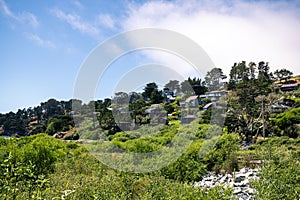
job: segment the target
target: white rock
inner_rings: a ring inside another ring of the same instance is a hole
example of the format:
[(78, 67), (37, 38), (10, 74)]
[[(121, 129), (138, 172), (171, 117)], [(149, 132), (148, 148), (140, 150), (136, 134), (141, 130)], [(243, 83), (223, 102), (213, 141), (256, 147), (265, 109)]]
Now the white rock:
[(221, 183), (225, 183), (228, 179), (228, 175), (226, 174), (219, 180)]
[(252, 188), (246, 188), (248, 189), (244, 191), (251, 195), (252, 195), (256, 193), (256, 190)]
[(238, 187), (235, 187), (233, 193), (236, 194), (242, 193), (242, 189)]
[(243, 168), (239, 171), (240, 173), (244, 173), (248, 172), (248, 168), (244, 168), (246, 167)]

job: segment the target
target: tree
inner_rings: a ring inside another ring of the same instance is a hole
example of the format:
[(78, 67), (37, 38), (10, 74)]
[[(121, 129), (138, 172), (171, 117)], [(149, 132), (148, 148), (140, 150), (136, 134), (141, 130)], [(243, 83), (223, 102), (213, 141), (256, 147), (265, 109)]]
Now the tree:
[(249, 77), (251, 73), (251, 77), (254, 76), (254, 72), (253, 63), (252, 64), (252, 69), (250, 70), (249, 66), (248, 68), (245, 61), (241, 61), (243, 62), (237, 63), (239, 64), (235, 63), (234, 64), (231, 69), (230, 74), (230, 80), (233, 81), (238, 82), (238, 80), (242, 80), (245, 81), (249, 80)]
[(47, 127), (46, 129), (46, 133), (50, 135), (52, 135), (57, 132), (62, 131), (66, 131), (70, 130), (71, 127), (74, 127), (74, 122), (72, 117), (67, 115), (56, 115), (58, 116), (51, 117), (48, 121)]
[(230, 80), (232, 80), (232, 82), (237, 82), (238, 80), (238, 76), (237, 63), (234, 63), (234, 64), (231, 68), (229, 76), (230, 76)]
[(164, 87), (169, 89), (170, 91), (175, 92), (177, 89), (178, 91), (179, 85), (179, 81), (177, 80), (170, 80)]
[(261, 83), (262, 82), (270, 83), (270, 79), (269, 72), (270, 68), (268, 62), (264, 63), (266, 62), (262, 61), (260, 63), (259, 61), (258, 68), (258, 79)]
[(205, 87), (205, 82), (204, 82), (199, 78), (194, 77), (192, 80), (189, 76), (188, 80), (193, 89), (195, 94), (198, 95), (204, 94), (207, 90), (206, 85)]
[(153, 83), (148, 83), (144, 89), (144, 93), (143, 91), (142, 96), (145, 98), (143, 99), (150, 100), (152, 92), (159, 89), (158, 88), (158, 87), (156, 83), (152, 82)]
[(249, 74), (249, 69), (246, 65), (246, 63), (247, 62), (244, 61), (240, 62), (237, 66), (237, 72), (238, 78), (244, 81), (247, 81), (249, 78), (250, 72)]
[(135, 92), (130, 92), (129, 95), (129, 102), (131, 103), (139, 99), (141, 99), (141, 95)]
[(255, 79), (256, 65), (254, 62), (250, 62), (248, 66), (249, 66), (250, 76), (251, 79)]
[(286, 69), (279, 69), (281, 70), (276, 70), (274, 73), (274, 74), (277, 78), (277, 80), (281, 82), (283, 80), (285, 80), (286, 83), (287, 79), (291, 78), (293, 74), (292, 72)]
[(213, 90), (218, 90), (221, 86), (221, 79), (226, 79), (227, 77), (227, 76), (223, 74), (223, 72), (221, 68), (213, 68), (211, 71), (207, 72), (207, 74), (205, 78), (205, 82), (208, 87), (210, 91)]
[(158, 88), (157, 84), (153, 82), (152, 83), (148, 83), (144, 89), (144, 93), (143, 91), (142, 95), (144, 98), (144, 99), (149, 101), (149, 100), (153, 103), (161, 103), (163, 99), (162, 91), (159, 91)]
[(180, 87), (181, 85), (181, 92), (187, 95), (192, 95), (194, 92), (190, 83), (188, 80), (184, 80), (183, 83), (182, 81)]
[(47, 118), (51, 117), (55, 115), (63, 115), (64, 113), (64, 109), (62, 105), (61, 106), (60, 102), (54, 99), (49, 99), (46, 103), (42, 103), (41, 105), (45, 111), (45, 117)]
[(164, 98), (163, 96), (163, 92), (160, 90), (154, 90), (151, 94), (150, 98), (151, 102), (152, 103), (157, 104), (162, 103)]
[(117, 92), (114, 97), (113, 100), (115, 104), (128, 104), (129, 102), (129, 97), (127, 93), (123, 92)]
[(137, 124), (138, 123), (137, 119), (140, 118), (142, 118), (144, 110), (146, 109), (146, 102), (142, 99), (138, 99), (134, 101), (129, 104), (129, 111), (131, 111), (131, 116), (133, 120), (134, 118), (134, 122)]
[(233, 91), (228, 100), (228, 110), (225, 123), (229, 131), (236, 132), (244, 136), (247, 141), (253, 136), (254, 136), (258, 129), (258, 124), (261, 123), (260, 116), (261, 106), (260, 102), (256, 102), (256, 100), (259, 95), (263, 95), (267, 97), (271, 91), (271, 76), (269, 73), (269, 68), (268, 63), (262, 62), (258, 63), (258, 69), (259, 73), (257, 79), (255, 75), (256, 65), (254, 62), (250, 62), (247, 68), (246, 62), (242, 61), (243, 62), (237, 64), (235, 63), (232, 68), (230, 74), (230, 79), (228, 89), (234, 90)]

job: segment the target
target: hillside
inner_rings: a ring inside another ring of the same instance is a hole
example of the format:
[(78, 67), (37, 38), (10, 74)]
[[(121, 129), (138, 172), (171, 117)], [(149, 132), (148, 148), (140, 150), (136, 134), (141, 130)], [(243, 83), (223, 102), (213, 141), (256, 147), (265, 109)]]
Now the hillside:
[[(233, 66), (228, 83), (220, 82), (223, 73), (219, 67), (208, 72), (204, 82), (198, 78), (189, 78), (182, 82), (171, 80), (161, 90), (154, 82), (146, 84), (142, 93), (131, 93), (119, 92), (111, 99), (92, 101), (84, 105), (80, 100), (58, 101), (51, 99), (36, 107), (20, 110), (16, 113), (0, 114), (2, 135), (13, 136), (9, 139), (0, 138), (1, 188), (1, 198), (6, 199), (163, 199), (233, 199), (240, 198), (245, 199), (248, 194), (257, 199), (299, 199), (300, 189), (300, 162), (300, 89), (294, 86), (289, 92), (273, 85), (275, 81), (264, 62), (259, 63), (261, 70), (252, 77), (244, 61)], [(217, 178), (222, 175), (234, 177), (236, 187), (226, 187), (222, 185), (214, 187), (194, 187), (196, 182), (207, 180), (207, 174), (215, 174)], [(253, 181), (245, 180), (253, 192), (240, 193), (243, 181), (236, 181), (235, 172), (245, 167), (257, 170), (259, 179)]]

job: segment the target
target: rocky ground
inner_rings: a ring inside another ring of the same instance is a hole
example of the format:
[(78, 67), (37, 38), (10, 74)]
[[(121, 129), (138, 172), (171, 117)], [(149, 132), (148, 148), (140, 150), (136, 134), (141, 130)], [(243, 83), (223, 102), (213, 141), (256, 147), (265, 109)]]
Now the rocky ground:
[(234, 191), (234, 194), (238, 200), (254, 200), (255, 189), (251, 188), (248, 182), (252, 179), (258, 179), (258, 169), (255, 169), (243, 168), (239, 171), (235, 172), (232, 174), (227, 174), (227, 173), (223, 175), (219, 174), (217, 175), (213, 173), (210, 173), (199, 182), (194, 183), (194, 187), (207, 188), (212, 188), (216, 186), (232, 187)]

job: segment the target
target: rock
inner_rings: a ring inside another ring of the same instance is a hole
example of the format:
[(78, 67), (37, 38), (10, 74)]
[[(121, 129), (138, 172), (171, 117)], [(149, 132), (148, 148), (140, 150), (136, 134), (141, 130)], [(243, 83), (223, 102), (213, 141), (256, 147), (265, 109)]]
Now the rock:
[(250, 171), (246, 173), (247, 178), (248, 177), (251, 177), (255, 175), (252, 171)]
[(211, 172), (207, 174), (207, 176), (203, 178), (201, 182), (198, 182), (194, 183), (194, 187), (207, 188), (212, 188), (216, 186), (221, 186), (225, 188), (233, 188), (233, 192), (236, 197), (236, 199), (245, 200), (253, 200), (253, 196), (256, 192), (255, 189), (251, 188), (250, 189), (249, 180), (254, 179), (258, 179), (258, 170), (256, 169), (243, 168), (239, 171), (235, 172), (233, 176), (231, 174), (223, 173), (223, 175), (219, 174), (215, 174)]
[(251, 198), (252, 197), (248, 197), (250, 196), (244, 193), (240, 193), (238, 194), (237, 195), (237, 199), (242, 200), (247, 200)]
[(248, 172), (248, 168), (244, 168), (246, 167), (242, 168), (239, 172), (244, 174), (244, 173)]
[(233, 193), (236, 194), (242, 193), (242, 189), (239, 187), (235, 187)]
[(255, 189), (251, 188), (248, 188), (244, 191), (251, 195), (254, 195), (256, 193)]
[(242, 174), (237, 174), (235, 177), (235, 182), (240, 182), (244, 180), (245, 180), (246, 176)]
[(224, 176), (220, 178), (219, 182), (224, 183), (228, 180), (228, 175), (226, 173)]
[(239, 182), (241, 183), (234, 183), (233, 185), (236, 187), (246, 187), (248, 185), (244, 182)]

